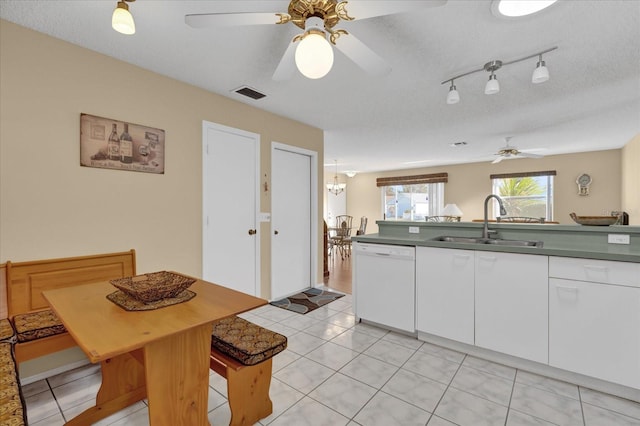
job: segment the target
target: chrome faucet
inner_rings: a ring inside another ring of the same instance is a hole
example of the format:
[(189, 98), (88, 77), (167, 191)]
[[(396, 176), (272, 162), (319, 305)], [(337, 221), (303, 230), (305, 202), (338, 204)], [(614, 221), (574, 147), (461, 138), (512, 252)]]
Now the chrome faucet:
[[(483, 227), (482, 238), (487, 239), (489, 238), (488, 217), (488, 203), (491, 198), (495, 198), (498, 201), (500, 210), (500, 215), (503, 216), (507, 214), (506, 210), (503, 203), (502, 199), (498, 196), (494, 194), (489, 194), (491, 195), (487, 196), (484, 202), (484, 218)], [(491, 231), (494, 232), (496, 231)]]

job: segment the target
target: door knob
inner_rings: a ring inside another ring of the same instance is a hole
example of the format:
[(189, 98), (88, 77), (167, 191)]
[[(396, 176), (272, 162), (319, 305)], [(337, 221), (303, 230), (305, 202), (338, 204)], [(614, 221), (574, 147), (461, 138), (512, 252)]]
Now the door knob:
[(250, 235), (254, 235), (258, 232), (254, 229), (249, 229), (248, 234)]
[(278, 230), (275, 230), (274, 233), (276, 235), (280, 234), (279, 233)]

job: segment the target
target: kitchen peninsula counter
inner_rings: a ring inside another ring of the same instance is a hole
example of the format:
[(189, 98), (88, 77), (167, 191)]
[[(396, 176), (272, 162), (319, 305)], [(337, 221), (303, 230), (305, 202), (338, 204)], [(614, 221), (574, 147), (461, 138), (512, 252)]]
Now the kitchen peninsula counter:
[[(509, 240), (532, 240), (544, 242), (542, 247), (509, 246), (488, 244), (433, 241), (440, 236), (448, 236), (481, 237), (483, 224), (476, 222), (419, 222), (397, 221), (377, 221), (379, 233), (351, 237), (355, 242), (430, 247), (530, 254), (631, 262), (640, 263), (640, 226), (594, 226), (572, 225), (491, 223), (488, 228), (498, 232), (491, 237)], [(629, 244), (616, 244), (608, 243), (609, 234), (629, 235)]]

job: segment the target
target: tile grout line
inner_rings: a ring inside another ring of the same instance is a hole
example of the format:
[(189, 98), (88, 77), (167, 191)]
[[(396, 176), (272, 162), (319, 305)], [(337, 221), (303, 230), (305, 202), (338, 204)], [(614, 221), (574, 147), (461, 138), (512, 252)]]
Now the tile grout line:
[(507, 424), (511, 410), (511, 404), (513, 397), (513, 393), (514, 395), (516, 381), (517, 373), (517, 368), (514, 374), (511, 391), (507, 408), (507, 415), (505, 419), (505, 423), (504, 426), (507, 426)]

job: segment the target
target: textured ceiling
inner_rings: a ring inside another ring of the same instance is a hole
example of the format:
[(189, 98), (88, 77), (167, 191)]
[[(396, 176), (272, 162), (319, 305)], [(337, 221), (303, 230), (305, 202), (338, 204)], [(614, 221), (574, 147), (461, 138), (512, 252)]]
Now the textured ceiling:
[[(382, 77), (370, 77), (337, 51), (333, 70), (321, 80), (308, 80), (297, 72), (289, 81), (273, 81), (271, 77), (292, 37), (301, 31), (293, 25), (194, 29), (183, 23), (185, 14), (220, 12), (286, 12), (288, 1), (167, 1), (139, 0), (129, 6), (138, 27), (134, 36), (124, 36), (111, 29), (110, 18), (117, 1), (0, 0), (0, 17), (7, 20), (222, 95), (325, 130), (325, 164), (339, 163), (339, 170), (375, 171), (492, 160), (507, 136), (513, 136), (511, 144), (520, 149), (546, 155), (619, 148), (640, 132), (640, 0), (561, 0), (546, 11), (518, 21), (493, 17), (490, 0), (451, 0), (442, 7), (339, 24), (337, 28), (347, 29), (392, 65), (392, 73)], [(533, 85), (530, 80), (537, 58), (506, 66), (496, 72), (502, 92), (488, 97), (483, 91), (488, 74), (482, 71), (455, 81), (462, 100), (454, 106), (445, 103), (448, 86), (439, 84), (448, 78), (478, 68), (490, 60), (510, 61), (554, 46), (559, 48), (544, 57), (552, 77), (545, 84)], [(268, 95), (256, 101), (235, 94), (231, 91), (245, 84)], [(449, 144), (466, 140), (467, 146), (455, 149)]]

